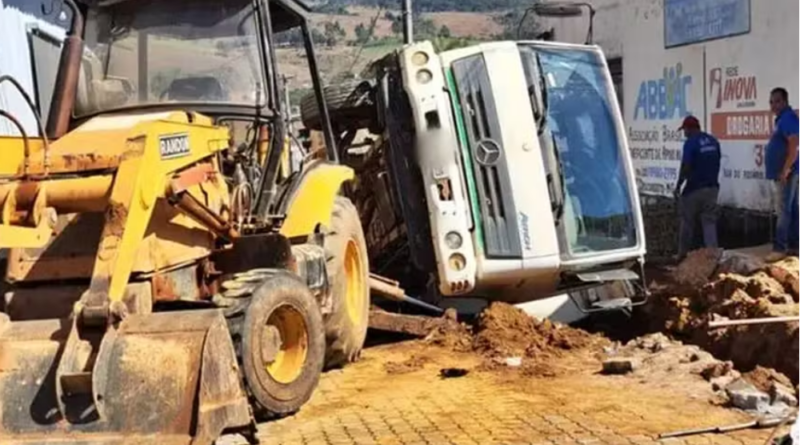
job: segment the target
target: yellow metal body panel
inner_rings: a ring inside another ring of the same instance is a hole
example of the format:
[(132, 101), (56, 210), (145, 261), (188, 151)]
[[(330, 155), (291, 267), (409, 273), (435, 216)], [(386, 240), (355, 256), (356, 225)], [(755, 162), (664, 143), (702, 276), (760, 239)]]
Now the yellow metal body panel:
[(354, 171), (350, 168), (345, 166), (329, 164), (322, 164), (314, 167), (300, 178), (301, 183), (292, 197), (286, 213), (286, 218), (280, 230), (281, 234), (289, 238), (313, 234), (320, 225), (328, 226), (336, 197), (343, 183), (354, 178)]
[[(155, 271), (207, 256), (214, 244), (214, 235), (206, 228), (166, 202), (168, 184), (178, 172), (201, 163), (209, 165), (211, 174), (204, 176), (199, 184), (190, 184), (185, 191), (218, 215), (229, 207), (229, 191), (219, 171), (215, 154), (228, 147), (229, 136), (227, 130), (213, 126), (211, 120), (205, 116), (193, 115), (191, 124), (186, 113), (175, 112), (119, 117), (102, 117), (92, 120), (50, 145), (50, 175), (45, 179), (16, 181), (0, 187), (0, 204), (12, 197), (16, 206), (21, 199), (29, 201), (31, 193), (54, 198), (50, 203), (61, 215), (70, 211), (106, 212), (95, 227), (95, 237), (100, 230), (99, 243), (88, 260), (93, 262), (89, 293), (106, 295), (113, 302), (122, 300), (130, 275), (134, 271)], [(6, 220), (0, 224), (0, 248), (21, 247), (40, 248), (46, 244), (55, 242), (59, 235), (50, 237), (51, 228), (17, 226)], [(25, 279), (36, 271), (35, 263), (46, 249), (14, 249), (9, 259), (20, 264), (8, 264), (18, 279)], [(175, 153), (162, 154), (161, 138), (172, 136), (187, 144)], [(40, 151), (30, 155), (31, 174), (41, 173), (36, 169), (44, 166), (44, 154)], [(0, 161), (5, 171), (12, 171), (24, 162), (3, 157)], [(111, 169), (113, 173), (91, 174), (96, 169)], [(75, 272), (86, 271), (85, 267), (69, 268)], [(90, 174), (83, 178), (75, 178), (75, 174)], [(59, 173), (71, 173), (70, 178)], [(28, 250), (35, 255), (25, 255)]]
[(51, 236), (52, 230), (46, 221), (42, 221), (37, 227), (33, 228), (5, 225), (0, 225), (0, 243), (3, 248), (33, 248), (42, 247), (47, 243)]
[[(89, 292), (107, 292), (110, 302), (122, 301), (125, 288), (137, 257), (137, 253), (148, 228), (157, 200), (166, 198), (166, 188), (171, 175), (204, 159), (213, 159), (214, 154), (226, 148), (229, 140), (227, 131), (216, 127), (163, 120), (137, 126), (136, 136), (128, 141), (128, 146), (120, 164), (110, 198), (106, 221), (98, 250)], [(165, 159), (160, 155), (159, 138), (170, 135), (185, 135), (188, 139), (188, 153), (179, 157)], [(217, 193), (220, 200), (228, 196), (223, 179), (218, 178), (215, 185), (223, 189)], [(201, 230), (200, 235), (208, 240), (209, 232)], [(156, 265), (163, 262), (156, 260)]]
[[(8, 137), (0, 136), (0, 164), (0, 177), (5, 176), (10, 176), (15, 175), (22, 171), (24, 161), (25, 143), (21, 137)], [(41, 139), (31, 137), (28, 141), (28, 148), (32, 154), (42, 151), (45, 142)]]

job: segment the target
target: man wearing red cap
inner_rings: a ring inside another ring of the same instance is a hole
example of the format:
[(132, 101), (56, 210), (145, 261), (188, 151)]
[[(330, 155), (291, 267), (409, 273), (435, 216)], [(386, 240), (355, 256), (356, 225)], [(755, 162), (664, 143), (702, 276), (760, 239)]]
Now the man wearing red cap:
[(687, 116), (679, 130), (683, 130), (686, 140), (683, 147), (681, 169), (674, 193), (675, 197), (680, 199), (680, 235), (678, 258), (683, 259), (691, 248), (694, 238), (694, 230), (698, 221), (701, 223), (705, 247), (718, 247), (717, 234), (717, 201), (719, 190), (719, 177), (721, 154), (720, 145), (717, 139), (711, 135), (702, 131), (699, 120), (693, 116)]

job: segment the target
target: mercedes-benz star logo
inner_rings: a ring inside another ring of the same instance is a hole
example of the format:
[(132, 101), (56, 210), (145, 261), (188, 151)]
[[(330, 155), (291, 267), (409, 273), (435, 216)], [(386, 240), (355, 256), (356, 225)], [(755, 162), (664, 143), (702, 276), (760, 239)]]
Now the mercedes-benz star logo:
[(501, 150), (499, 144), (490, 139), (485, 139), (478, 142), (475, 152), (477, 162), (485, 166), (490, 166), (497, 163), (501, 156)]

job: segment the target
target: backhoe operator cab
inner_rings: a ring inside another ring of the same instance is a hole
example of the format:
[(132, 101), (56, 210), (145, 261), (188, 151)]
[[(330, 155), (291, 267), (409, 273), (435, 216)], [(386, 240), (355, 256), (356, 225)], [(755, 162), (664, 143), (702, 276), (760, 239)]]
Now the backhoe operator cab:
[[(568, 292), (584, 311), (631, 307), (644, 300), (642, 268), (645, 251), (643, 224), (621, 115), (606, 62), (599, 47), (534, 41), (488, 43), (437, 53), (430, 42), (412, 43), (374, 63), (368, 82), (374, 86), (374, 97), (364, 100), (376, 108), (377, 121), (368, 125), (382, 135), (377, 143), (384, 153), (375, 174), (358, 173), (358, 181), (368, 190), (360, 200), (375, 201), (374, 210), (363, 215), (374, 266), (390, 268), (402, 249), (417, 270), (435, 270), (439, 297), (473, 296), (517, 304)], [(345, 126), (335, 100), (328, 100), (334, 125)], [(397, 232), (405, 233), (398, 247), (386, 248), (384, 242)], [(616, 290), (612, 292), (582, 292), (597, 287)], [(383, 228), (379, 237), (371, 238), (373, 226)]]

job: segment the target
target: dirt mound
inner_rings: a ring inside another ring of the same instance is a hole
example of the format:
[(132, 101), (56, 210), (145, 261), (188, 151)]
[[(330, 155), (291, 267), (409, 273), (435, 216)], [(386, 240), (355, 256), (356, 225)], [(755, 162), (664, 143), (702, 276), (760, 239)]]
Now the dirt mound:
[[(746, 371), (762, 366), (774, 369), (789, 376), (796, 385), (798, 376), (798, 323), (752, 325), (713, 330), (708, 329), (708, 321), (719, 319), (744, 319), (762, 317), (797, 316), (799, 309), (797, 301), (798, 260), (795, 256), (770, 265), (764, 264), (753, 267), (756, 262), (730, 255), (720, 257), (720, 267), (710, 274), (705, 285), (699, 286), (699, 278), (711, 269), (708, 265), (715, 256), (713, 251), (693, 254), (673, 273), (674, 281), (661, 287), (654, 295), (649, 306), (642, 311), (652, 329), (665, 330), (677, 338), (700, 346), (721, 359), (733, 361), (737, 368)], [(737, 270), (747, 270), (747, 274), (734, 273)], [(747, 264), (743, 269), (732, 263)], [(689, 273), (693, 268), (697, 273)]]
[(528, 315), (523, 311), (505, 303), (494, 302), (482, 312), (473, 327), (459, 325), (437, 330), (425, 340), (429, 343), (460, 352), (472, 352), (480, 354), (485, 360), (478, 370), (487, 371), (502, 369), (518, 369), (525, 375), (545, 377), (557, 376), (559, 367), (552, 363), (551, 359), (562, 357), (571, 352), (609, 344), (608, 340), (601, 336), (591, 334), (582, 330), (554, 323), (548, 320), (538, 320)]
[(528, 315), (524, 311), (503, 303), (493, 303), (479, 316), (472, 344), (474, 350), (488, 357), (526, 357), (533, 358), (560, 355), (565, 351), (582, 348), (595, 343), (601, 338), (584, 331), (556, 324), (548, 320), (538, 320)]

